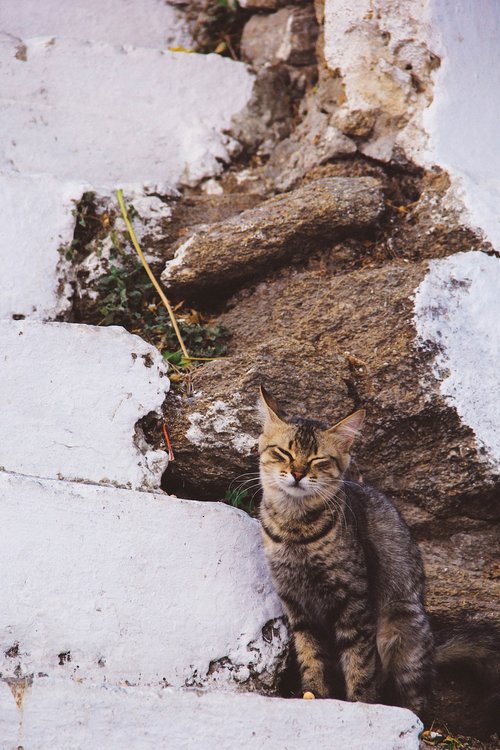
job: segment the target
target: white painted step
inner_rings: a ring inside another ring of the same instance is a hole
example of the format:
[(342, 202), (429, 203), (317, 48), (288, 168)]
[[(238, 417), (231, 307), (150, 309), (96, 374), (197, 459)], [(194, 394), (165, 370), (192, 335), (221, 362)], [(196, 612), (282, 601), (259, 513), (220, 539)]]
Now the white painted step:
[(166, 451), (152, 449), (136, 429), (137, 421), (150, 412), (159, 413), (169, 387), (166, 365), (157, 349), (119, 327), (100, 327), (62, 323), (44, 323), (24, 320), (0, 322), (0, 391), (2, 395), (2, 418), (0, 422), (0, 467), (5, 470), (34, 476), (118, 485), (133, 488), (157, 488), (168, 461)]
[(160, 692), (131, 688), (97, 687), (62, 681), (40, 679), (27, 689), (18, 692), (19, 708), (8, 685), (0, 684), (0, 733), (7, 748), (22, 747), (26, 750), (87, 750), (94, 748), (101, 750), (156, 750), (161, 747), (171, 750), (306, 750), (418, 750), (418, 735), (422, 727), (417, 717), (406, 709), (329, 700), (306, 701), (271, 698), (249, 694), (243, 695), (164, 690)]
[(162, 0), (79, 0), (75, 3), (62, 0), (23, 0), (2, 0), (0, 7), (0, 29), (16, 36), (26, 38), (41, 36), (65, 37), (85, 41), (102, 41), (110, 43), (165, 49), (169, 46), (190, 46), (191, 42), (174, 9)]
[[(3, 197), (0, 207), (0, 273), (3, 280), (0, 298), (0, 319), (20, 315), (38, 319), (53, 319), (69, 310), (69, 294), (58, 248), (71, 244), (75, 223), (75, 205), (86, 190), (108, 195), (120, 187), (139, 195), (144, 189), (170, 194), (183, 182), (194, 182), (221, 171), (223, 162), (228, 162), (230, 140), (225, 133), (234, 115), (244, 108), (251, 94), (254, 79), (244, 64), (214, 55), (188, 54), (56, 37), (57, 29), (66, 34), (71, 17), (77, 29), (79, 15), (89, 11), (88, 22), (81, 34), (92, 34), (99, 25), (97, 9), (104, 12), (102, 34), (107, 38), (115, 5), (128, 5), (116, 16), (114, 28), (118, 37), (132, 28), (134, 19), (138, 14), (142, 20), (137, 29), (140, 40), (147, 36), (150, 27), (153, 41), (167, 29), (157, 14), (171, 13), (171, 8), (154, 0), (132, 3), (115, 2), (59, 3), (42, 4), (47, 17), (42, 25), (41, 4), (15, 1), (0, 6), (0, 65), (2, 72), (0, 95), (0, 187)], [(48, 30), (53, 21), (54, 29), (45, 36), (27, 40), (15, 37), (13, 28)], [(126, 16), (126, 24), (122, 29), (118, 19)]]
[(266, 689), (272, 686), (286, 650), (288, 635), (280, 619), (282, 609), (265, 566), (258, 523), (246, 514), (221, 503), (201, 503), (155, 494), (58, 481), (38, 480), (0, 472), (0, 569), (3, 583), (0, 589), (0, 671), (4, 677), (35, 674), (63, 675), (94, 682), (140, 685), (211, 685)]
[(62, 289), (59, 282), (62, 275), (59, 269), (62, 259), (58, 248), (69, 245), (73, 238), (75, 219), (72, 213), (75, 209), (75, 202), (82, 197), (82, 185), (68, 182), (62, 183), (49, 175), (30, 177), (13, 174), (0, 174), (0, 227), (0, 319), (10, 318), (15, 315), (39, 319), (52, 318), (65, 313), (70, 307), (71, 288), (63, 283)]
[(0, 63), (2, 67), (2, 84), (0, 94), (0, 130), (4, 135), (0, 152), (0, 171), (52, 174), (62, 180), (81, 181), (89, 188), (101, 190), (146, 185), (165, 194), (182, 180), (195, 181), (221, 171), (221, 162), (228, 160), (227, 137), (222, 132), (229, 127), (232, 116), (242, 110), (251, 95), (253, 78), (244, 64), (216, 55), (190, 54), (49, 37), (26, 40), (4, 35), (0, 40)]

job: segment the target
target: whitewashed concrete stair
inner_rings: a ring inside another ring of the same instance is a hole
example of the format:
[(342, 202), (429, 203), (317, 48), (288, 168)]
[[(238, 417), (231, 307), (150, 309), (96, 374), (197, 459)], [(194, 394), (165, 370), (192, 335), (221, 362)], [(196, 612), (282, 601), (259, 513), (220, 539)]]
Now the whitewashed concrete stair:
[[(274, 687), (288, 645), (281, 607), (264, 566), (257, 522), (222, 504), (185, 502), (151, 490), (157, 486), (166, 462), (165, 451), (152, 451), (136, 429), (138, 419), (151, 412), (158, 414), (169, 384), (164, 363), (153, 348), (122, 330), (29, 321), (0, 323), (0, 390), (3, 399), (0, 426), (0, 575), (0, 743), (7, 748), (173, 748), (353, 747), (370, 750), (417, 748), (418, 720), (402, 709), (345, 704), (334, 701), (301, 702), (226, 692), (200, 692), (200, 688), (268, 691)], [(69, 268), (62, 268), (60, 249), (72, 242), (76, 203), (87, 189), (107, 196), (120, 186), (135, 195), (158, 189), (171, 194), (181, 182), (194, 182), (220, 171), (232, 148), (224, 129), (250, 98), (254, 79), (244, 65), (228, 59), (171, 52), (166, 47), (190, 44), (164, 0), (87, 0), (83, 3), (37, 2), (5, 0), (0, 9), (0, 61), (2, 65), (0, 179), (3, 198), (0, 208), (0, 319), (22, 316), (42, 321), (69, 313)]]
[[(217, 55), (202, 55), (171, 51), (159, 41), (169, 36), (174, 46), (179, 40), (171, 9), (159, 0), (143, 0), (139, 3), (98, 3), (49, 3), (40, 14), (37, 3), (7, 1), (0, 6), (0, 64), (2, 68), (0, 95), (0, 187), (4, 198), (0, 203), (0, 275), (8, 293), (0, 294), (0, 318), (23, 315), (44, 320), (69, 311), (69, 291), (64, 281), (71, 269), (64, 269), (59, 250), (72, 242), (75, 223), (75, 205), (87, 190), (107, 196), (120, 187), (136, 194), (146, 191), (173, 194), (181, 183), (193, 183), (219, 172), (230, 157), (231, 139), (225, 134), (233, 116), (244, 108), (253, 89), (253, 77), (245, 65)], [(147, 13), (152, 31), (150, 45), (144, 46)], [(139, 15), (142, 20), (134, 33), (134, 19)]]
[[(172, 750), (201, 747), (207, 750), (226, 748), (355, 748), (359, 750), (417, 750), (421, 723), (405, 709), (333, 701), (307, 701), (257, 697), (248, 692), (236, 696), (222, 690), (265, 690), (275, 685), (277, 672), (286, 651), (286, 631), (279, 619), (282, 610), (265, 569), (257, 523), (241, 512), (221, 504), (177, 500), (164, 495), (22, 476), (0, 472), (0, 525), (3, 535), (0, 557), (3, 584), (0, 590), (0, 735), (11, 747), (36, 748), (157, 748), (159, 741)], [(190, 685), (223, 692), (178, 692), (181, 687)]]
[(0, 321), (0, 392), (2, 396), (2, 417), (0, 421), (0, 467), (8, 471), (37, 476), (145, 489), (157, 488), (168, 462), (166, 451), (154, 449), (147, 444), (136, 423), (147, 414), (153, 413), (160, 417), (162, 404), (169, 389), (166, 364), (157, 349), (119, 327), (98, 327), (65, 323), (24, 320), (20, 321)]
[(4, 538), (0, 549), (0, 568), (4, 582), (0, 588), (0, 672), (5, 676), (48, 674), (114, 684), (190, 686), (221, 685), (272, 690), (287, 649), (288, 635), (281, 619), (282, 609), (267, 572), (260, 544), (259, 524), (247, 515), (221, 503), (202, 503), (171, 498), (163, 493), (153, 494), (0, 473), (0, 526)]
[(164, 748), (170, 750), (332, 750), (418, 750), (419, 720), (410, 712), (404, 709), (329, 700), (319, 701), (290, 700), (252, 695), (145, 689), (87, 685), (49, 679), (37, 679), (29, 688), (14, 688), (0, 684), (0, 733), (8, 748), (23, 748), (27, 750), (75, 750), (95, 748), (102, 750), (139, 750)]

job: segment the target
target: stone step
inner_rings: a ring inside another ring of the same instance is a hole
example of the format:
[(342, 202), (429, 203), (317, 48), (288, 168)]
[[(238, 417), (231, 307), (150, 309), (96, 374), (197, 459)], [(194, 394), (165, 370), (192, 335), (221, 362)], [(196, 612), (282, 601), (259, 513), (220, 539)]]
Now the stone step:
[[(66, 9), (60, 11), (60, 20), (49, 33), (49, 19), (55, 17), (57, 2), (53, 0), (47, 20), (42, 22), (35, 3), (10, 3), (0, 9), (0, 65), (2, 69), (0, 128), (4, 136), (0, 150), (0, 186), (5, 199), (0, 207), (0, 272), (8, 290), (0, 296), (0, 318), (22, 315), (41, 319), (54, 318), (69, 309), (68, 289), (57, 282), (67, 274), (62, 270), (59, 249), (71, 245), (75, 224), (75, 205), (87, 190), (108, 195), (120, 186), (136, 194), (146, 189), (172, 195), (181, 182), (196, 182), (221, 171), (223, 162), (228, 162), (230, 138), (225, 134), (233, 116), (244, 108), (252, 92), (253, 78), (245, 65), (220, 56), (177, 53), (161, 49), (116, 45), (56, 36), (58, 29), (66, 35)], [(26, 39), (14, 36), (13, 29), (31, 31), (49, 36)], [(152, 41), (169, 28), (155, 26), (156, 12), (150, 18)], [(142, 6), (147, 15), (148, 4), (145, 0), (128, 14), (127, 29)], [(90, 1), (71, 5), (88, 11), (91, 17), (97, 4)], [(95, 24), (88, 23), (88, 34), (94, 33)], [(108, 13), (117, 3), (106, 3)], [(144, 23), (139, 38), (147, 35)]]
[(248, 694), (204, 693), (197, 691), (150, 690), (86, 685), (66, 680), (38, 679), (29, 687), (0, 685), (0, 732), (6, 747), (22, 747), (28, 750), (72, 750), (97, 747), (101, 750), (167, 748), (171, 750), (282, 750), (344, 749), (355, 750), (418, 750), (419, 720), (406, 709), (329, 700), (316, 701), (290, 700)]
[(147, 414), (153, 413), (160, 417), (161, 407), (169, 388), (167, 367), (157, 349), (119, 327), (99, 327), (62, 323), (45, 323), (24, 320), (0, 322), (0, 391), (4, 394), (0, 427), (0, 466), (3, 470), (41, 477), (110, 484), (134, 488), (157, 488), (168, 461), (166, 451), (153, 449), (146, 441), (138, 421)]
[(0, 319), (26, 317), (44, 320), (65, 314), (70, 308), (71, 287), (59, 281), (63, 275), (61, 271), (62, 255), (59, 250), (70, 246), (73, 239), (75, 224), (75, 202), (81, 198), (82, 186), (78, 183), (61, 182), (50, 175), (26, 176), (0, 173), (0, 189), (2, 196), (0, 207), (0, 222), (2, 229), (0, 236), (0, 276), (2, 280), (0, 298)]
[(113, 189), (118, 186), (146, 185), (159, 192), (168, 192), (182, 180), (195, 181), (221, 171), (221, 162), (228, 161), (227, 138), (222, 132), (229, 127), (232, 116), (244, 108), (251, 95), (253, 80), (245, 65), (217, 55), (186, 54), (146, 48), (115, 46), (98, 42), (86, 42), (50, 36), (31, 39), (3, 38), (0, 51), (3, 78), (0, 126), (5, 136), (0, 154), (0, 171), (51, 174), (62, 180), (79, 181), (94, 189)]
[(36, 0), (2, 0), (0, 8), (0, 26), (2, 30), (21, 38), (44, 36), (63, 37), (85, 41), (101, 41), (118, 45), (123, 44), (164, 49), (170, 46), (191, 46), (192, 42), (173, 8), (162, 0), (106, 0), (106, 4), (99, 0), (80, 0), (76, 3), (68, 3), (63, 0), (44, 0), (42, 5)]
[(0, 567), (3, 583), (0, 589), (0, 673), (11, 678), (42, 673), (52, 676), (60, 674), (94, 682), (146, 685), (216, 685), (273, 690), (286, 653), (288, 636), (281, 619), (282, 609), (265, 566), (258, 523), (246, 514), (221, 503), (202, 503), (171, 498), (165, 495), (25, 477), (0, 472), (0, 525), (3, 541), (0, 547)]

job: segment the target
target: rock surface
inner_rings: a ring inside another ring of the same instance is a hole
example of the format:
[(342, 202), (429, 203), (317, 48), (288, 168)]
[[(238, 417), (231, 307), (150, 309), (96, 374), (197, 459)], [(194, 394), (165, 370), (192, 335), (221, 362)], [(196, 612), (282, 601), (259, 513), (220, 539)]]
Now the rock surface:
[(269, 15), (253, 15), (244, 27), (241, 42), (241, 49), (242, 59), (256, 66), (268, 64), (273, 65), (280, 63), (287, 63), (291, 65), (310, 65), (316, 63), (315, 47), (318, 34), (318, 27), (313, 5), (303, 7), (287, 7)]
[(308, 750), (312, 747), (332, 747), (332, 737), (336, 747), (355, 748), (359, 750), (418, 750), (418, 735), (422, 725), (413, 714), (404, 709), (354, 704), (331, 700), (315, 701), (292, 701), (253, 695), (207, 694), (191, 691), (175, 692), (167, 689), (160, 691), (83, 685), (60, 680), (36, 679), (32, 686), (17, 693), (19, 704), (6, 684), (0, 684), (0, 730), (9, 747), (18, 747), (20, 740), (29, 750), (98, 747), (104, 750), (115, 750), (119, 747), (132, 747), (136, 750), (167, 747), (171, 750), (233, 750), (237, 747), (253, 750), (274, 750), (286, 747), (295, 750)]
[(493, 2), (480, 12), (474, 4), (457, 12), (453, 0), (394, 0), (389, 3), (380, 0), (352, 3), (347, 0), (327, 0), (316, 5), (324, 18), (324, 63), (320, 67), (320, 82), (314, 98), (322, 98), (322, 107), (331, 125), (340, 129), (345, 136), (355, 136), (358, 150), (372, 158), (396, 163), (409, 159), (428, 168), (438, 165), (449, 172), (452, 184), (451, 202), (463, 211), (462, 222), (472, 228), (481, 227), (490, 242), (500, 242), (500, 223), (497, 212), (499, 159), (493, 135), (500, 108), (500, 57), (496, 37), (500, 22), (500, 8)]
[(138, 422), (153, 411), (159, 419), (162, 405), (169, 388), (167, 367), (158, 351), (140, 338), (117, 327), (101, 328), (74, 324), (25, 321), (0, 322), (2, 360), (0, 364), (0, 389), (4, 396), (0, 429), (0, 465), (2, 470), (37, 476), (110, 484), (135, 488), (157, 488), (167, 464), (167, 454), (162, 450), (152, 450)]
[(332, 113), (332, 124), (338, 126), (346, 135), (355, 134), (359, 137), (359, 150), (368, 156), (387, 162), (393, 157), (395, 144), (414, 137), (422, 110), (432, 101), (432, 73), (440, 64), (439, 58), (430, 46), (431, 42), (425, 23), (425, 3), (421, 0), (410, 0), (406, 2), (392, 2), (389, 7), (380, 0), (371, 3), (365, 0), (354, 5), (346, 0), (325, 0), (325, 19), (324, 54), (329, 69), (340, 79), (343, 92), (342, 100)]
[[(495, 517), (499, 477), (494, 465), (486, 462), (474, 440), (474, 435), (440, 394), (439, 383), (432, 374), (430, 353), (418, 349), (413, 319), (413, 296), (426, 274), (427, 263), (392, 262), (380, 268), (369, 268), (331, 277), (325, 267), (284, 273), (271, 283), (264, 282), (220, 318), (233, 335), (230, 359), (208, 364), (195, 379), (195, 397), (181, 406), (173, 429), (180, 458), (174, 470), (188, 476), (192, 469), (191, 461), (201, 460), (198, 469), (204, 491), (212, 491), (252, 466), (255, 460), (245, 440), (245, 450), (229, 449), (224, 454), (224, 465), (213, 462), (209, 451), (199, 449), (232, 440), (239, 432), (256, 437), (258, 433), (258, 418), (253, 408), (260, 379), (292, 411), (334, 422), (363, 404), (368, 410), (368, 423), (357, 452), (364, 477), (396, 497), (417, 504), (434, 515), (451, 515), (455, 510), (475, 518)], [(220, 401), (224, 403), (225, 418), (217, 425), (205, 417)], [(203, 437), (188, 429), (194, 418), (202, 425)]]
[[(420, 348), (413, 320), (415, 292), (426, 277), (428, 263), (395, 261), (386, 265), (330, 276), (326, 264), (300, 271), (284, 271), (271, 282), (261, 283), (252, 294), (240, 295), (234, 308), (220, 318), (233, 334), (231, 358), (208, 364), (195, 378), (193, 399), (170, 396), (170, 427), (178, 460), (168, 471), (174, 486), (188, 492), (195, 465), (198, 473), (197, 484), (210, 496), (220, 496), (230, 486), (248, 487), (250, 496), (257, 491), (256, 475), (246, 474), (257, 470), (256, 439), (260, 429), (255, 407), (258, 384), (264, 383), (291, 414), (310, 415), (332, 424), (363, 405), (368, 411), (368, 422), (356, 451), (355, 468), (370, 482), (395, 499), (420, 539), (435, 539), (443, 535), (474, 530), (489, 546), (499, 511), (500, 476), (494, 463), (487, 460), (471, 428), (462, 423), (454, 407), (443, 398), (432, 368), (433, 352)], [(494, 574), (494, 546), (477, 567), (464, 570), (447, 587), (443, 580), (440, 558), (432, 558), (433, 544), (429, 542), (431, 612), (447, 621), (460, 618), (465, 610), (491, 613), (491, 596), (499, 593)], [(448, 290), (455, 287), (451, 264), (444, 295), (435, 301), (445, 315)], [(474, 603), (467, 607), (467, 590), (474, 590)], [(477, 252), (477, 263), (480, 267), (484, 256)], [(491, 331), (487, 329), (484, 340), (486, 347)]]
[(372, 178), (326, 178), (311, 183), (295, 191), (269, 199), (256, 208), (246, 211), (234, 218), (208, 228), (206, 232), (194, 234), (177, 248), (174, 258), (168, 262), (161, 277), (168, 289), (177, 294), (195, 290), (207, 290), (219, 286), (230, 286), (258, 273), (268, 266), (275, 268), (279, 264), (305, 256), (324, 241), (332, 242), (347, 233), (355, 233), (374, 225), (384, 210), (383, 196), (378, 182)]
[(0, 614), (1, 671), (4, 678), (24, 677), (42, 672), (50, 676), (63, 676), (95, 683), (172, 686), (209, 686), (273, 692), (286, 655), (288, 636), (281, 619), (282, 609), (265, 567), (258, 524), (242, 512), (220, 504), (202, 504), (148, 493), (29, 478), (0, 472), (0, 522), (5, 535), (0, 554), (0, 568), (3, 572)]
[(271, 153), (269, 161), (265, 167), (265, 174), (279, 190), (288, 190), (300, 183), (301, 179), (315, 167), (323, 164), (336, 157), (341, 157), (355, 154), (357, 150), (356, 143), (352, 138), (348, 137), (337, 127), (331, 124), (328, 115), (319, 108), (311, 106), (303, 120), (289, 138), (281, 141)]

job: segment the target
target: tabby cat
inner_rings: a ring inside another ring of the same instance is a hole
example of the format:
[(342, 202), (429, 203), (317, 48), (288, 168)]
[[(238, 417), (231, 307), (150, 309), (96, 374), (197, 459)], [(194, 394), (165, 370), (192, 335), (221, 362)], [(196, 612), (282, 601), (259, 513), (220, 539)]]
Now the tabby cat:
[(260, 513), (265, 552), (272, 577), (288, 617), (301, 674), (302, 690), (315, 696), (344, 698), (351, 701), (386, 702), (407, 707), (421, 715), (426, 712), (433, 672), (434, 651), (433, 638), (424, 606), (424, 574), (420, 554), (406, 524), (390, 500), (375, 489), (346, 479), (352, 442), (363, 425), (364, 411), (360, 410), (330, 428), (310, 419), (282, 420), (276, 402), (261, 388), (263, 431), (259, 441), (260, 473), (263, 495)]

